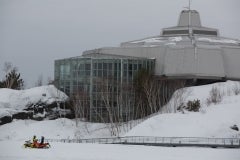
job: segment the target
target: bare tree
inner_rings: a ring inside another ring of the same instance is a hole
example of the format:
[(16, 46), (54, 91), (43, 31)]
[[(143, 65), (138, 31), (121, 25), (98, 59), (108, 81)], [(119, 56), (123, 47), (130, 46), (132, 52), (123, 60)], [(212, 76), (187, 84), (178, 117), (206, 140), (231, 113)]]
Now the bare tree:
[(239, 95), (240, 93), (240, 82), (236, 82), (233, 87), (233, 89), (232, 89), (234, 94), (237, 95)]
[(6, 73), (4, 74), (8, 74), (11, 70), (16, 70), (17, 72), (17, 68), (13, 66), (11, 62), (5, 62), (4, 65), (4, 69), (2, 70)]
[(50, 85), (55, 85), (55, 81), (50, 77), (48, 77), (47, 80), (47, 84)]
[[(17, 69), (15, 66), (14, 68), (11, 62), (5, 62), (4, 65), (4, 69), (3, 70), (5, 73), (5, 75), (9, 74), (11, 71), (12, 70), (18, 71), (17, 70)], [(5, 88), (11, 88), (12, 84), (13, 86), (14, 80), (15, 79), (10, 78), (12, 79), (9, 78), (8, 80), (7, 77), (4, 84)]]
[(42, 86), (43, 84), (43, 76), (44, 75), (40, 74), (36, 83), (35, 82), (35, 86)]
[(20, 73), (18, 73), (18, 71), (16, 67), (12, 67), (14, 66), (9, 62), (5, 62), (4, 66), (5, 78), (3, 81), (0, 81), (0, 87), (3, 88), (20, 89), (22, 89), (24, 86), (24, 82), (22, 78), (20, 77)]
[[(107, 116), (109, 123), (109, 127), (111, 134), (111, 135), (115, 136), (119, 136), (120, 128), (119, 129), (120, 123), (119, 110), (117, 110), (117, 106), (114, 106), (115, 102), (114, 104), (115, 97), (114, 99), (114, 80), (112, 77), (109, 77), (102, 79), (98, 85), (100, 91), (101, 97), (103, 104), (102, 108), (103, 107), (105, 108), (107, 112)], [(102, 118), (104, 119), (103, 116)]]
[[(169, 101), (173, 94), (176, 90), (185, 86), (185, 80), (174, 80), (162, 79), (154, 76), (148, 71), (144, 69), (145, 70), (140, 70), (136, 77), (135, 78), (135, 82), (136, 100), (135, 100), (137, 108), (136, 111), (136, 117), (142, 118), (149, 115), (160, 111), (169, 112), (170, 112), (170, 107), (166, 107), (163, 109), (162, 107), (169, 102)], [(180, 98), (180, 91), (178, 96), (177, 94), (178, 100), (179, 101), (180, 101), (179, 96)], [(175, 109), (173, 107), (173, 111), (176, 111), (176, 106)], [(181, 96), (183, 96), (183, 93), (181, 93)]]
[(72, 96), (71, 100), (73, 104), (73, 108), (75, 116), (76, 124), (76, 126), (78, 126), (79, 120), (84, 120), (84, 122), (87, 118), (89, 113), (89, 97), (87, 93), (83, 91), (79, 91), (77, 92)]

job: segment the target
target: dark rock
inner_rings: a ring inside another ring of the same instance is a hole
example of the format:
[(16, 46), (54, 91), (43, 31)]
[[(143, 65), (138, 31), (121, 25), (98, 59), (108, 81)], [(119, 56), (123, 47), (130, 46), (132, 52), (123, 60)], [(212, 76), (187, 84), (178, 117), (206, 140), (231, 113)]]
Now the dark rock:
[(12, 119), (23, 119), (21, 120), (28, 119), (32, 119), (33, 115), (33, 113), (31, 112), (21, 112), (14, 114), (12, 117)]
[(75, 118), (75, 116), (73, 110), (71, 110), (71, 104), (67, 102), (64, 104), (65, 103), (61, 103), (53, 102), (53, 103), (49, 105), (39, 101), (35, 104), (28, 104), (25, 109), (14, 114), (10, 116), (7, 116), (0, 118), (0, 125), (1, 125), (12, 122), (13, 119), (22, 119), (22, 120), (26, 119), (30, 119), (34, 120), (41, 121), (45, 119), (53, 120), (59, 118), (67, 118), (71, 119)]
[(1, 125), (12, 122), (12, 117), (10, 116), (5, 116), (1, 118), (0, 119), (0, 125)]
[(237, 125), (236, 124), (230, 127), (230, 128), (234, 130), (239, 131), (239, 129)]
[(72, 119), (76, 118), (75, 117), (74, 113), (72, 112), (70, 113), (65, 115), (65, 118)]

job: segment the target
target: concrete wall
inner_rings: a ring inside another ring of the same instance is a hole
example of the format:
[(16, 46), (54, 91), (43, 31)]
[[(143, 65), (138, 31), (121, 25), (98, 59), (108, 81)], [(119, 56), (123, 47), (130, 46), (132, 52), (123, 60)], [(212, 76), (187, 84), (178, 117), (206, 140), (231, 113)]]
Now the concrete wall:
[(156, 58), (155, 69), (155, 74), (160, 76), (165, 75), (165, 76), (182, 77), (191, 77), (212, 78), (216, 77), (221, 78), (240, 79), (240, 48), (235, 48), (215, 46), (206, 46), (208, 45), (197, 46), (196, 49), (192, 46), (182, 46), (179, 45), (175, 46), (167, 46), (145, 47), (123, 47), (103, 48), (96, 50), (101, 54), (108, 54), (128, 56), (150, 58)]
[(238, 79), (239, 81), (240, 77), (240, 48), (235, 48), (225, 47), (223, 48), (223, 52), (224, 66), (227, 78), (232, 79)]

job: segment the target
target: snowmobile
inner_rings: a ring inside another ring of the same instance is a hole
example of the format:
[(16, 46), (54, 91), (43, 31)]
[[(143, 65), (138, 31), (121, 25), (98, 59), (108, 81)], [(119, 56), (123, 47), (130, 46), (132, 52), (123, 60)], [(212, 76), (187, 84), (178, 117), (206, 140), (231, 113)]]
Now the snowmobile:
[(24, 146), (26, 148), (34, 148), (43, 149), (47, 149), (51, 147), (49, 143), (37, 143), (39, 142), (33, 143), (29, 140), (27, 141), (25, 141)]

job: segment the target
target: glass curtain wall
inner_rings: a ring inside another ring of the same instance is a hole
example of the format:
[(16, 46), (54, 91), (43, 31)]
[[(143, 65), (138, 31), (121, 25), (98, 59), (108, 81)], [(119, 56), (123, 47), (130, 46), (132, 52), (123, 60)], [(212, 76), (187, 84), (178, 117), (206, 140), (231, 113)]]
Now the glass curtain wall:
[(141, 58), (137, 59), (123, 58), (95, 58), (75, 57), (77, 58), (72, 58), (60, 60), (55, 60), (55, 76), (56, 86), (61, 90), (71, 97), (75, 95), (79, 95), (78, 97), (84, 109), (84, 118), (91, 121), (100, 122), (123, 121), (127, 121), (133, 119), (134, 91), (133, 84), (134, 76), (140, 69), (144, 68), (150, 71), (154, 71), (154, 59), (145, 59)]

